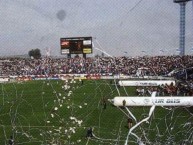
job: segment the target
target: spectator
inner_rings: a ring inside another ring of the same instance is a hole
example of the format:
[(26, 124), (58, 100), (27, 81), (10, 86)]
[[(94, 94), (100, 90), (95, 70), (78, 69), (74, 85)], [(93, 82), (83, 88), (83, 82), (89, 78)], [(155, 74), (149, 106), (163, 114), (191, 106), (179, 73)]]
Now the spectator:
[[(190, 91), (193, 83), (190, 81), (193, 75), (193, 56), (185, 55), (187, 56), (164, 56), (142, 57), (109, 57), (87, 58), (76, 57), (74, 58), (52, 58), (50, 57), (38, 59), (22, 58), (0, 58), (0, 75), (3, 76), (10, 76), (8, 75), (16, 76), (39, 75), (43, 75), (50, 76), (58, 74), (102, 74), (106, 75), (110, 74), (115, 75), (120, 75), (120, 74), (132, 76), (142, 75), (155, 76), (167, 76), (167, 74), (175, 77), (181, 81), (176, 86), (172, 85), (168, 86), (167, 85), (156, 88), (159, 93), (159, 95), (190, 95)], [(147, 88), (149, 95), (155, 88)], [(140, 95), (145, 95), (145, 93), (141, 93)], [(180, 70), (177, 72), (173, 71), (175, 70)], [(144, 92), (146, 89), (144, 87)], [(188, 68), (190, 69), (183, 69)]]

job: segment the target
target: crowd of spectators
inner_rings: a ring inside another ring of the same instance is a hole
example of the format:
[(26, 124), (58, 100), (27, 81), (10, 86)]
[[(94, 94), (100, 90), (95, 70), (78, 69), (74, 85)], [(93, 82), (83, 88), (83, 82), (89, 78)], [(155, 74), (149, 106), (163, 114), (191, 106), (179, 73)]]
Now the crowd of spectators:
[(0, 58), (0, 75), (43, 75), (48, 74), (46, 75), (61, 74), (114, 74), (112, 75), (119, 74), (132, 75), (136, 75), (139, 68), (146, 68), (145, 75), (153, 76), (157, 75), (158, 76), (163, 76), (168, 74), (172, 71), (178, 69), (188, 68), (193, 67), (193, 56), (187, 56), (158, 56), (150, 57), (146, 56), (142, 57), (103, 57), (83, 58), (79, 57), (71, 58), (50, 58), (52, 57), (46, 58), (37, 59), (23, 58)]
[(153, 91), (155, 91), (158, 93), (155, 95), (160, 96), (193, 96), (193, 81), (191, 80), (189, 81), (182, 81), (176, 83), (178, 84), (175, 84), (175, 85), (171, 83), (170, 85), (164, 84), (166, 85), (155, 86), (141, 87), (137, 87), (136, 90), (136, 95), (141, 96), (150, 96)]
[[(140, 70), (140, 75), (151, 76), (167, 76), (168, 74), (173, 75), (178, 80), (175, 85), (163, 85), (156, 87), (137, 87), (136, 91), (137, 95), (143, 95), (143, 96), (151, 94), (152, 91), (157, 91), (158, 95), (185, 95), (193, 95), (193, 56), (186, 55), (188, 56), (155, 56), (151, 57), (146, 56), (142, 57), (103, 57), (83, 58), (79, 57), (71, 58), (52, 58), (50, 57), (38, 59), (24, 58), (0, 58), (0, 76), (8, 76), (10, 75), (15, 76), (38, 75), (44, 75), (67, 74), (92, 74), (113, 75), (117, 75), (122, 74), (124, 75), (135, 76), (139, 75)], [(179, 70), (178, 73), (170, 73), (175, 70)], [(187, 76), (187, 72), (189, 73)]]

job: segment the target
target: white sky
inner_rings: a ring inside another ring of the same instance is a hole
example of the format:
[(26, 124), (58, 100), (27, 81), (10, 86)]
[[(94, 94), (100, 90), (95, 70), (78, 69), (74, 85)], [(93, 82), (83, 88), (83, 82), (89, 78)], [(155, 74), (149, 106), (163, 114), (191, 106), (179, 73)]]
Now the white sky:
[[(0, 49), (1, 51), (0, 56), (11, 55), (20, 55), (27, 54), (30, 49), (39, 48), (44, 55), (46, 48), (50, 48), (52, 56), (60, 56), (60, 37), (92, 36), (94, 38), (93, 42), (95, 46), (114, 56), (127, 55), (132, 56), (147, 55), (179, 54), (176, 51), (179, 45), (179, 5), (173, 3), (173, 0), (108, 0), (56, 0), (58, 1), (50, 0), (0, 0)], [(186, 6), (186, 54), (193, 54), (191, 50), (193, 43), (193, 21), (192, 2), (188, 2)], [(59, 10), (65, 10), (65, 16), (63, 20), (59, 20), (56, 15)], [(94, 55), (102, 53), (94, 49)]]

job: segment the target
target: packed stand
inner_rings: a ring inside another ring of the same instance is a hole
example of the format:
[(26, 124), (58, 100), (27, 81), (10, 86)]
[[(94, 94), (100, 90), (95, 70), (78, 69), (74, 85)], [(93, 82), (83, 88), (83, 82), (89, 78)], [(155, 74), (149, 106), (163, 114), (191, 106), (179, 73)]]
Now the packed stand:
[(115, 75), (117, 74), (132, 75), (136, 75), (139, 68), (147, 68), (144, 75), (155, 76), (165, 75), (169, 74), (173, 70), (193, 67), (193, 56), (156, 56), (154, 57), (138, 57), (134, 58), (124, 57), (109, 57), (87, 58), (85, 59), (80, 57), (70, 58), (44, 58), (40, 59), (18, 58), (0, 58), (1, 64), (0, 74), (9, 75), (41, 75), (48, 74), (46, 75), (61, 74), (97, 74), (95, 73), (104, 74), (111, 74)]
[(177, 84), (175, 84), (175, 85), (171, 83), (170, 85), (165, 84), (164, 86), (164, 84), (159, 86), (155, 86), (141, 87), (137, 87), (136, 90), (136, 95), (141, 96), (151, 96), (151, 94), (154, 90), (155, 91), (158, 93), (155, 95), (160, 96), (193, 96), (193, 81), (191, 80), (189, 81), (177, 82)]
[[(170, 84), (172, 85), (163, 85), (156, 87), (137, 87), (136, 91), (137, 95), (145, 96), (149, 94), (153, 91), (157, 91), (159, 96), (174, 95), (193, 95), (193, 56), (187, 56), (180, 57), (182, 56), (172, 56), (138, 57), (134, 58), (126, 57), (103, 57), (87, 58), (85, 59), (80, 57), (70, 58), (50, 58), (52, 57), (46, 58), (37, 59), (23, 58), (0, 58), (0, 76), (7, 76), (11, 75), (13, 76), (36, 75), (44, 75), (67, 74), (92, 74), (113, 75), (117, 75), (121, 74), (133, 76), (137, 76), (139, 69), (144, 69), (140, 75), (153, 76), (166, 76), (169, 74), (175, 77), (178, 81), (176, 85)], [(176, 73), (169, 73), (174, 70), (181, 70)]]

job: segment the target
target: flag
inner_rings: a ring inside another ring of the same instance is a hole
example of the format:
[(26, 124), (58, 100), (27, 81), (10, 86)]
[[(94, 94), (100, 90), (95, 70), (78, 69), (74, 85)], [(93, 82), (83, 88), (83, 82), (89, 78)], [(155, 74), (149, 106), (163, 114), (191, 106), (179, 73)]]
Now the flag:
[(46, 56), (49, 57), (51, 53), (51, 52), (50, 48), (46, 48)]

